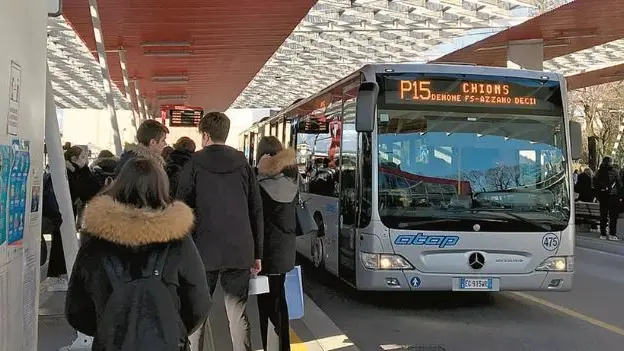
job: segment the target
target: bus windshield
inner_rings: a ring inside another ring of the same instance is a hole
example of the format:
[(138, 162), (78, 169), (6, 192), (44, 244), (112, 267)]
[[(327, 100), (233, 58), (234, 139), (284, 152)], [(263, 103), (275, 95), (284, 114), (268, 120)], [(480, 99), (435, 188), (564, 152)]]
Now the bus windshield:
[(378, 186), (379, 212), (383, 223), (390, 228), (402, 229), (450, 230), (511, 232), (560, 231), (567, 227), (570, 214), (569, 182), (570, 176), (567, 170), (564, 115), (537, 115), (472, 113), (390, 109), (378, 109)]

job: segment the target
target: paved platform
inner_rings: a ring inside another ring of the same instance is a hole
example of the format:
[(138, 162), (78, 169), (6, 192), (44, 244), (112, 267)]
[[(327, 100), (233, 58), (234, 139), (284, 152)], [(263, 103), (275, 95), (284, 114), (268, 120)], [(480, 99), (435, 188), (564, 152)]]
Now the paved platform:
[[(330, 350), (353, 351), (357, 350), (343, 335), (333, 323), (307, 296), (305, 302), (305, 317), (300, 320), (291, 321), (291, 350), (296, 351), (317, 351)], [(39, 334), (38, 351), (57, 351), (64, 346), (69, 346), (76, 337), (76, 333), (66, 321), (63, 312), (65, 292), (56, 292), (52, 293), (42, 292), (41, 297), (41, 304), (39, 320)], [(215, 303), (212, 308), (210, 317), (215, 350), (201, 350), (204, 351), (226, 351), (232, 349), (221, 289), (217, 289), (215, 296)], [(258, 316), (255, 297), (251, 297), (248, 306), (248, 311), (252, 328), (252, 345), (254, 350), (261, 350), (262, 346), (260, 337)]]

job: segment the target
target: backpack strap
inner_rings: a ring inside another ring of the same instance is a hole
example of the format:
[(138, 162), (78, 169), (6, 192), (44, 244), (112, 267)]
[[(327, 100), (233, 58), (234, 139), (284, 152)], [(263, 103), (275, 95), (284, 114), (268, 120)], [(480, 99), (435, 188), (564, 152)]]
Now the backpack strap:
[(163, 250), (150, 255), (150, 261), (149, 267), (153, 267), (151, 271), (151, 276), (158, 276), (162, 277), (162, 273), (164, 269), (169, 249), (169, 244), (168, 242)]
[(115, 288), (120, 285), (131, 280), (133, 280), (126, 271), (118, 257), (113, 255), (106, 257), (102, 257), (102, 263), (108, 277), (113, 288)]

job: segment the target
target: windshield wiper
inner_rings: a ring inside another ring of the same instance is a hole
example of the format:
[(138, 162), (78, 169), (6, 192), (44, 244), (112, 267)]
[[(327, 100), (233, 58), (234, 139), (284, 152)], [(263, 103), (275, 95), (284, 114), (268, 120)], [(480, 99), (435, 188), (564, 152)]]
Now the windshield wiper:
[(512, 213), (505, 211), (500, 210), (507, 210), (502, 208), (501, 209), (495, 208), (497, 209), (483, 208), (475, 208), (471, 209), (467, 209), (462, 211), (457, 212), (470, 212), (472, 213), (487, 212), (491, 214), (495, 214), (499, 215), (502, 214), (506, 216), (510, 217), (524, 223), (532, 225), (545, 231), (551, 231), (552, 227), (550, 225), (544, 224), (534, 220)]

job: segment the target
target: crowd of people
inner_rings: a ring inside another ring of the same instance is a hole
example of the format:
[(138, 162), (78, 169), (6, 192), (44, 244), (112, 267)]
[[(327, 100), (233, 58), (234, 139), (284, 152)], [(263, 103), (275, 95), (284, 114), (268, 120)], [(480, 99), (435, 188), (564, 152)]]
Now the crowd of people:
[(573, 174), (574, 180), (574, 191), (578, 194), (577, 201), (588, 202), (593, 202), (598, 201), (600, 210), (600, 222), (599, 226), (600, 238), (604, 240), (618, 241), (620, 240), (617, 233), (617, 224), (620, 213), (624, 211), (624, 184), (621, 179), (624, 179), (624, 169), (620, 169), (619, 165), (614, 164), (611, 157), (606, 156), (603, 159), (595, 175), (589, 167), (580, 172), (576, 169)]
[[(93, 350), (190, 350), (191, 341), (201, 343), (203, 326), (208, 317), (212, 296), (219, 281), (223, 291), (234, 351), (251, 351), (251, 331), (246, 309), (251, 281), (258, 275), (266, 275), (271, 289), (257, 299), (263, 345), (266, 351), (269, 320), (279, 338), (279, 350), (290, 350), (288, 310), (284, 285), (285, 276), (295, 266), (296, 204), (299, 182), (294, 150), (286, 149), (276, 137), (264, 137), (259, 141), (256, 168), (250, 165), (243, 153), (225, 144), (230, 128), (230, 119), (221, 112), (209, 112), (201, 119), (198, 128), (202, 138), (202, 149), (196, 152), (196, 144), (188, 137), (181, 138), (170, 148), (166, 143), (168, 128), (155, 120), (146, 120), (137, 129), (137, 146), (128, 147), (119, 158), (103, 150), (89, 168), (86, 149), (76, 146), (67, 147), (65, 154), (70, 193), (81, 232), (81, 244), (67, 288), (66, 318), (76, 330), (94, 337)], [(61, 219), (48, 176), (44, 185), (44, 215), (53, 229), (49, 276), (59, 279), (66, 273), (60, 233)]]

